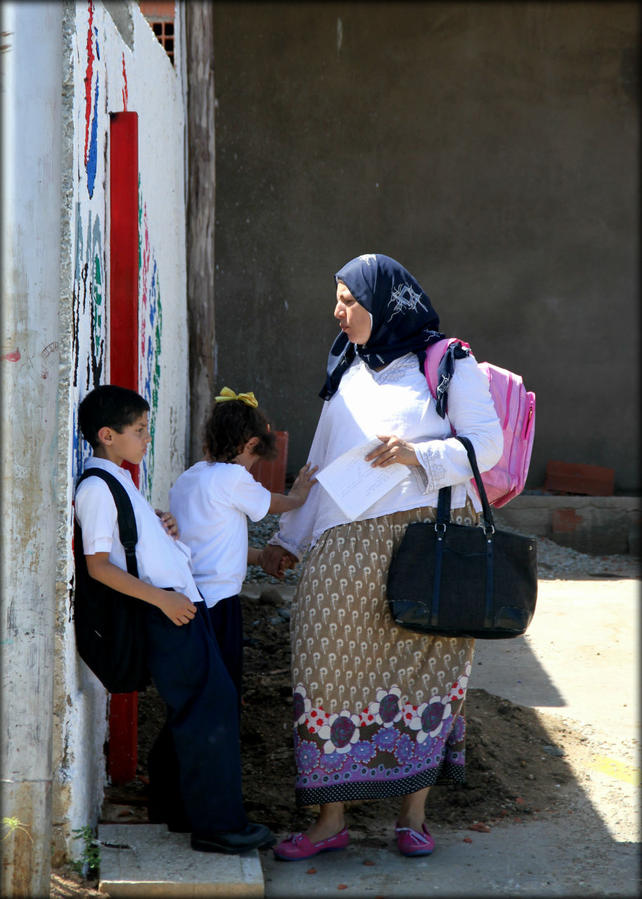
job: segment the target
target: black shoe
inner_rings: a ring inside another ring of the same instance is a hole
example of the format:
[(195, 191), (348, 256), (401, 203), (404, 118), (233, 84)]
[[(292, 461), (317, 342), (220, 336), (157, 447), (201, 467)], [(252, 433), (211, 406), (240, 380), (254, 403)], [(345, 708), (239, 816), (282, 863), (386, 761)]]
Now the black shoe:
[(271, 847), (277, 841), (271, 831), (264, 825), (250, 821), (242, 830), (234, 832), (216, 832), (204, 834), (192, 834), (191, 841), (192, 849), (205, 852), (218, 852), (230, 854), (236, 854), (250, 850)]

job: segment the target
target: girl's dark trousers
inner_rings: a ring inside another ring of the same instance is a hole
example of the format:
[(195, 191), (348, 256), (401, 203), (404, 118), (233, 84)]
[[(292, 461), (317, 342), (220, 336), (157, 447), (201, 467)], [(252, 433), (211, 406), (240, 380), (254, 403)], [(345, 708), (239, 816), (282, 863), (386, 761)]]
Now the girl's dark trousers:
[[(235, 832), (243, 829), (248, 821), (242, 802), (239, 727), (239, 691), (228, 670), (213, 629), (210, 615), (216, 608), (208, 610), (202, 602), (197, 604), (197, 613), (189, 624), (177, 627), (159, 609), (150, 606), (147, 615), (148, 662), (154, 684), (167, 705), (167, 720), (149, 753), (149, 821), (166, 822), (171, 830), (189, 831), (200, 836), (218, 832)], [(239, 599), (235, 597), (236, 605), (240, 609)]]
[(177, 627), (158, 609), (150, 607), (147, 620), (148, 657), (153, 680), (159, 693), (167, 705), (167, 720), (150, 751), (148, 760), (149, 784), (148, 816), (150, 821), (167, 823), (170, 829), (204, 835), (214, 832), (241, 830), (248, 822), (242, 803), (239, 722), (242, 665), (242, 623), (239, 597), (235, 596), (221, 601), (208, 610), (203, 602), (197, 604), (197, 614), (190, 624)]
[(239, 715), (241, 707), (243, 659), (243, 628), (240, 596), (236, 595), (219, 601), (212, 608), (208, 609), (210, 620), (223, 660), (237, 690)]

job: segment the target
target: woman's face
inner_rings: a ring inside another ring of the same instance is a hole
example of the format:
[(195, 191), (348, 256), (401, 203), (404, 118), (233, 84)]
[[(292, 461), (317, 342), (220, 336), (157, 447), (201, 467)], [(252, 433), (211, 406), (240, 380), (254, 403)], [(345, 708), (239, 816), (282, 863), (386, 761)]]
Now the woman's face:
[(337, 285), (336, 296), (336, 306), (334, 312), (334, 316), (339, 322), (341, 329), (352, 343), (363, 345), (368, 341), (372, 328), (371, 317), (367, 310), (356, 301), (345, 284), (339, 281)]

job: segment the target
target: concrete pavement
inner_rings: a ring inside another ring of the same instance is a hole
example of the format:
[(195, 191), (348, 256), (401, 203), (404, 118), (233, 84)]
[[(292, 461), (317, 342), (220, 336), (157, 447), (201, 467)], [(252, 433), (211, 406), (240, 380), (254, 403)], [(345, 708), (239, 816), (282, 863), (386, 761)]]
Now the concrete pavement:
[[(527, 636), (509, 641), (478, 641), (471, 686), (537, 710), (544, 728), (549, 714), (568, 720), (586, 736), (586, 751), (580, 758), (567, 760), (573, 774), (565, 789), (567, 815), (495, 826), (490, 833), (474, 833), (430, 825), (437, 844), (433, 855), (423, 859), (403, 859), (397, 852), (391, 836), (389, 847), (372, 849), (362, 840), (355, 840), (345, 852), (322, 854), (304, 863), (277, 862), (269, 851), (260, 853), (264, 895), (270, 899), (306, 896), (369, 896), (396, 899), (419, 896), (504, 895), (545, 896), (636, 896), (640, 894), (638, 805), (639, 783), (639, 581), (540, 580), (537, 612)], [(110, 895), (194, 896), (199, 895), (261, 895), (249, 874), (260, 854), (248, 852), (246, 876), (239, 865), (239, 882), (217, 887), (217, 875), (229, 861), (221, 856), (203, 857), (181, 844), (181, 835), (164, 835), (147, 850), (157, 861), (152, 894), (150, 879), (139, 892), (127, 870), (127, 850), (102, 848), (101, 879)], [(165, 879), (163, 858), (171, 841), (178, 842), (172, 856), (172, 871), (181, 870), (181, 892), (176, 892), (176, 880)], [(203, 893), (202, 877), (211, 878)], [(112, 873), (118, 865), (121, 884)], [(122, 825), (137, 830), (146, 825)]]
[[(630, 740), (639, 738), (639, 682), (638, 675), (640, 608), (640, 580), (539, 580), (536, 613), (525, 637), (513, 640), (477, 642), (473, 686), (522, 705), (564, 716), (609, 733), (616, 723), (618, 736)], [(608, 701), (603, 701), (605, 689), (608, 693)]]

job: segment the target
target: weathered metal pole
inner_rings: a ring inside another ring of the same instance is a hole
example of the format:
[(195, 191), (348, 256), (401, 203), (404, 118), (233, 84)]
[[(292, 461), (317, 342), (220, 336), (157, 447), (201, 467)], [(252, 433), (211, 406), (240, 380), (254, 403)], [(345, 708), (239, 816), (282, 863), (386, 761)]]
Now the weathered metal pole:
[(53, 698), (56, 561), (57, 386), (58, 380), (58, 305), (60, 284), (62, 3), (1, 3), (2, 167), (1, 249), (2, 317), (0, 342), (1, 404), (2, 523), (0, 531), (1, 646), (2, 700), (0, 711), (0, 769), (2, 777), (2, 817), (14, 820), (15, 827), (3, 830), (0, 894), (7, 897), (45, 897), (50, 893)]
[(215, 218), (215, 116), (213, 4), (208, 2), (190, 2), (185, 5), (187, 91), (187, 109), (188, 202), (187, 207), (187, 293), (189, 349), (190, 417), (188, 456), (191, 464), (202, 456), (201, 429), (213, 395), (215, 376), (214, 278), (215, 274), (214, 240)]

